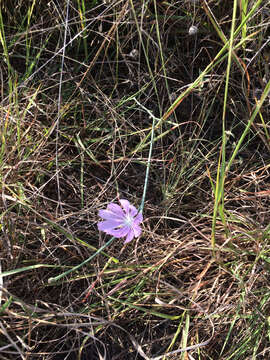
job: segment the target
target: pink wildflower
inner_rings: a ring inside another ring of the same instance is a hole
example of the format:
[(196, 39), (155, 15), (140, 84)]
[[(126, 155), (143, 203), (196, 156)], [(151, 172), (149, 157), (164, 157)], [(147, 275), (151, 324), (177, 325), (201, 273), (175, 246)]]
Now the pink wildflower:
[(130, 204), (128, 200), (120, 199), (120, 203), (122, 207), (116, 204), (112, 203), (108, 204), (106, 210), (99, 210), (99, 216), (105, 220), (98, 223), (98, 229), (117, 238), (127, 237), (124, 243), (128, 243), (135, 237), (139, 237), (141, 233), (141, 228), (139, 224), (143, 222), (143, 216), (134, 206)]

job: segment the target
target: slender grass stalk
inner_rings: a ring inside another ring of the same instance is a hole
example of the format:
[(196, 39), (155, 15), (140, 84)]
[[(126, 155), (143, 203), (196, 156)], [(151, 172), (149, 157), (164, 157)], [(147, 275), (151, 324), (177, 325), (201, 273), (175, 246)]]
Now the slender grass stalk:
[[(185, 315), (185, 325), (182, 332), (182, 337), (181, 344), (182, 348), (186, 348), (188, 343), (189, 332), (190, 326), (190, 316), (188, 310)], [(187, 352), (183, 352), (181, 358), (181, 359), (185, 359), (187, 355)]]
[(31, 62), (29, 57), (29, 61), (28, 61), (25, 74), (23, 78), (23, 81), (27, 80), (31, 75), (33, 70), (39, 59), (43, 51), (45, 50), (51, 36), (51, 34), (50, 33), (42, 45), (40, 49)]
[(27, 271), (42, 268), (57, 268), (62, 267), (61, 265), (57, 265), (43, 264), (36, 264), (34, 265), (28, 266), (16, 269), (6, 271), (1, 273), (0, 277), (2, 278), (8, 276), (16, 274)]
[(119, 303), (127, 306), (132, 309), (136, 309), (143, 312), (143, 313), (150, 314), (154, 315), (160, 318), (171, 320), (177, 320), (181, 318), (183, 316), (181, 315), (171, 315), (165, 314), (152, 310), (150, 310), (141, 306), (136, 305), (128, 301), (123, 300), (110, 296), (108, 296), (108, 298)]
[(264, 102), (268, 96), (270, 92), (270, 80), (269, 80), (265, 87), (265, 88), (260, 99), (256, 104), (256, 106), (250, 118), (246, 127), (237, 143), (232, 155), (227, 164), (226, 169), (226, 174), (227, 174), (242, 144), (251, 126), (259, 112)]
[(77, 146), (78, 150), (82, 150), (83, 151), (79, 151), (81, 160), (80, 179), (80, 186), (81, 202), (81, 206), (83, 209), (84, 203), (84, 167), (85, 161), (84, 163), (85, 155), (85, 151), (88, 155), (87, 148), (86, 150), (78, 134), (76, 135), (76, 139), (74, 139), (75, 145)]
[[(170, 352), (173, 347), (175, 344), (181, 331), (183, 325), (184, 317), (186, 312), (184, 310), (184, 312), (181, 317), (175, 333), (169, 345), (166, 350), (166, 353)], [(165, 360), (165, 358), (162, 359)], [(186, 347), (185, 345), (184, 347)]]
[[(248, 0), (239, 0), (239, 8), (241, 16), (241, 22), (243, 23), (242, 32), (242, 39), (245, 39), (247, 34), (247, 28), (246, 17), (248, 5)], [(247, 47), (246, 46), (246, 43), (243, 43), (243, 48)]]
[(12, 67), (10, 63), (8, 47), (7, 46), (5, 33), (3, 20), (2, 13), (2, 8), (0, 5), (0, 42), (3, 48), (4, 57), (8, 68), (8, 77), (9, 93), (9, 97), (13, 96), (12, 95), (13, 88), (12, 79), (12, 74), (13, 72)]
[(152, 117), (151, 137), (150, 141), (150, 145), (147, 163), (146, 167), (146, 171), (145, 180), (142, 198), (141, 203), (139, 209), (140, 212), (144, 212), (143, 211), (145, 200), (148, 184), (148, 180), (149, 176), (150, 166), (152, 154), (154, 139), (154, 132), (156, 123), (159, 119), (157, 118), (147, 109), (135, 99), (134, 99), (145, 111), (149, 113), (150, 117)]
[(30, 57), (31, 41), (32, 40), (30, 36), (29, 38), (29, 31), (31, 20), (33, 13), (34, 8), (36, 3), (36, 0), (33, 0), (31, 7), (28, 8), (27, 17), (27, 21), (26, 38), (26, 60), (25, 58), (26, 63), (26, 67), (27, 69), (30, 61)]
[(231, 321), (231, 324), (225, 339), (223, 345), (223, 346), (220, 352), (219, 356), (223, 356), (222, 355), (228, 342), (231, 335), (233, 329), (237, 320), (239, 317), (240, 308), (240, 304), (238, 304), (238, 307), (236, 313)]
[(157, 40), (158, 38), (158, 43), (160, 54), (161, 63), (162, 67), (162, 70), (164, 74), (165, 83), (168, 96), (169, 98), (170, 94), (170, 89), (167, 77), (166, 66), (165, 67), (166, 63), (164, 56), (163, 48), (162, 46), (162, 42), (160, 34), (160, 29), (158, 11), (157, 6), (157, 2), (158, 1), (154, 0), (155, 17)]
[[(270, 144), (270, 136), (266, 123), (266, 121), (265, 121), (263, 116), (261, 112), (259, 110), (259, 116), (261, 120), (265, 135), (269, 144)], [(257, 99), (256, 102), (257, 103), (258, 103)]]
[(60, 188), (59, 167), (59, 125), (61, 118), (62, 93), (63, 72), (65, 59), (66, 44), (67, 38), (68, 27), (69, 15), (69, 8), (70, 2), (71, 1), (67, 0), (66, 7), (65, 27), (64, 36), (64, 42), (63, 50), (61, 58), (61, 68), (59, 81), (58, 98), (58, 102), (57, 117), (55, 126), (56, 130), (55, 152), (55, 161), (56, 175), (56, 179), (58, 195), (58, 202), (57, 209), (60, 203), (60, 209), (61, 207), (61, 195)]
[[(2, 167), (4, 164), (4, 158), (6, 150), (7, 134), (8, 130), (9, 118), (10, 115), (8, 114), (10, 113), (9, 108), (5, 118), (2, 122), (1, 128), (2, 126), (1, 133), (1, 143), (0, 160), (0, 166)], [(1, 179), (1, 175), (0, 173), (0, 177)]]
[(226, 113), (228, 94), (231, 65), (233, 52), (234, 31), (236, 19), (237, 4), (237, 0), (234, 0), (232, 21), (230, 38), (228, 56), (228, 61), (227, 66), (225, 88), (223, 105), (222, 124), (222, 136), (221, 159), (221, 165), (218, 169), (216, 183), (215, 199), (213, 215), (211, 241), (213, 252), (215, 247), (215, 231), (216, 227), (217, 213), (219, 212), (226, 232), (227, 234), (227, 228), (224, 211), (224, 188), (225, 178), (226, 156), (225, 152), (226, 150), (226, 138), (227, 140), (226, 131)]
[(162, 113), (162, 110), (160, 102), (159, 91), (158, 91), (156, 83), (154, 74), (153, 73), (149, 59), (148, 46), (150, 39), (148, 39), (146, 46), (143, 40), (141, 28), (138, 21), (135, 8), (134, 5), (133, 0), (129, 0), (133, 14), (138, 33), (140, 40), (140, 47), (141, 45), (145, 56), (145, 58), (150, 76), (151, 80), (156, 96), (159, 109), (160, 113), (160, 117)]
[(81, 26), (83, 39), (84, 51), (85, 59), (88, 59), (88, 49), (87, 38), (85, 33), (86, 23), (86, 19), (85, 12), (86, 14), (85, 1), (83, 0), (77, 0), (79, 16), (80, 16)]

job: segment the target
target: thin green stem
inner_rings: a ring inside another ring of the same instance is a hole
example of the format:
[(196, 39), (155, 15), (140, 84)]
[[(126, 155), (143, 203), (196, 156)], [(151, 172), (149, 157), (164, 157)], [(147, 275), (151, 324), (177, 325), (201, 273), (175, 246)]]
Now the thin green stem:
[[(146, 171), (145, 180), (142, 198), (141, 203), (139, 208), (139, 212), (143, 212), (144, 204), (147, 190), (148, 182), (150, 167), (152, 153), (154, 138), (154, 134), (155, 124), (158, 119), (147, 109), (142, 105), (135, 99), (136, 102), (145, 110), (149, 113), (152, 118), (152, 122), (151, 137), (149, 152), (148, 157)], [(51, 283), (56, 282), (72, 272), (77, 270), (97, 256), (100, 253), (116, 239), (117, 238), (113, 237), (109, 240), (92, 255), (84, 261), (81, 263), (61, 274), (55, 277), (52, 277), (48, 279), (48, 283)]]
[(48, 279), (48, 282), (49, 284), (57, 281), (64, 277), (72, 272), (77, 270), (90, 261), (96, 256), (100, 253), (108, 246), (112, 243), (115, 238), (116, 237), (113, 237), (101, 247), (92, 255), (84, 261), (63, 273), (55, 277), (52, 277)]
[(228, 95), (230, 74), (233, 52), (233, 46), (236, 18), (237, 4), (237, 0), (234, 0), (233, 15), (232, 19), (231, 32), (229, 43), (228, 56), (228, 60), (226, 73), (226, 77), (224, 97), (223, 105), (222, 124), (222, 139), (221, 156), (219, 160), (219, 164), (218, 168), (216, 184), (215, 199), (212, 224), (212, 231), (211, 240), (213, 251), (215, 247), (215, 233), (216, 227), (217, 213), (219, 212), (222, 221), (226, 231), (226, 224), (224, 212), (224, 185), (225, 181), (226, 153), (226, 138), (227, 140), (226, 131), (226, 112)]

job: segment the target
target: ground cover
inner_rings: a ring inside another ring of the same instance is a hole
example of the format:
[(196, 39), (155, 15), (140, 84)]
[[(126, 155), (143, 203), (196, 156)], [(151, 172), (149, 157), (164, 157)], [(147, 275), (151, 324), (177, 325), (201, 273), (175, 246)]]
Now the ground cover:
[[(269, 325), (270, 217), (269, 213), (270, 185), (270, 30), (270, 4), (263, 0), (199, 1), (117, 0), (22, 1), (12, 2), (7, 0), (0, 3), (1, 85), (0, 212), (1, 216), (0, 291), (0, 359), (191, 359), (269, 359), (270, 334)], [(111, 203), (118, 203), (124, 198), (143, 213), (142, 234), (124, 245), (125, 238), (114, 239), (106, 246), (111, 237), (98, 229), (99, 215)]]

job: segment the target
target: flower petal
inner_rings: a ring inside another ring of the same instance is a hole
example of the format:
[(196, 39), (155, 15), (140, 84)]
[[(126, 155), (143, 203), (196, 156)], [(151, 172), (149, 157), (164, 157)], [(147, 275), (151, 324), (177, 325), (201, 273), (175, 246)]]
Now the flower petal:
[(125, 239), (124, 243), (125, 244), (133, 240), (134, 236), (134, 232), (133, 229), (130, 229), (130, 230), (127, 235), (126, 237), (126, 241)]
[(132, 229), (134, 233), (134, 235), (136, 238), (140, 236), (142, 231), (141, 227), (138, 225), (133, 225)]
[(117, 238), (121, 238), (126, 236), (129, 233), (130, 229), (128, 226), (125, 226), (119, 229), (111, 230), (109, 231), (111, 232), (106, 232), (109, 234)]
[(107, 205), (107, 209), (105, 210), (109, 210), (114, 213), (114, 214), (122, 217), (126, 215), (125, 214), (121, 207), (117, 204), (111, 203)]
[(138, 213), (138, 211), (135, 206), (131, 205), (130, 204), (129, 212), (132, 217), (135, 217)]
[(133, 217), (135, 217), (137, 215), (138, 211), (133, 205), (131, 205), (129, 201), (124, 199), (120, 199), (119, 201), (121, 204), (126, 214), (128, 214), (132, 216)]
[(112, 230), (122, 225), (122, 221), (120, 220), (107, 220), (105, 221), (99, 222), (97, 225), (99, 230), (104, 231)]
[(98, 215), (102, 218), (106, 220), (120, 220), (124, 221), (124, 217), (122, 216), (120, 216), (109, 210), (99, 210), (99, 211)]
[(143, 222), (143, 216), (141, 212), (137, 213), (139, 214), (134, 218), (133, 224), (137, 225)]
[(119, 201), (125, 212), (127, 215), (129, 212), (129, 208), (130, 204), (128, 200), (124, 199), (120, 199)]

